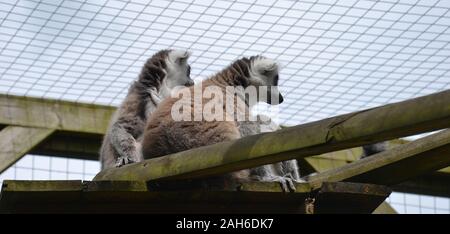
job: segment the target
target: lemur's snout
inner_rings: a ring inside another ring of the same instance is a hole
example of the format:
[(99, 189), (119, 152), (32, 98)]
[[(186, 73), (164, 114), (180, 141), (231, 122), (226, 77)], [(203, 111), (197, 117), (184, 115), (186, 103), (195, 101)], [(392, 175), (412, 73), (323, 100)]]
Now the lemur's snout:
[(278, 104), (279, 104), (283, 103), (284, 99), (281, 93), (279, 93), (279, 95)]

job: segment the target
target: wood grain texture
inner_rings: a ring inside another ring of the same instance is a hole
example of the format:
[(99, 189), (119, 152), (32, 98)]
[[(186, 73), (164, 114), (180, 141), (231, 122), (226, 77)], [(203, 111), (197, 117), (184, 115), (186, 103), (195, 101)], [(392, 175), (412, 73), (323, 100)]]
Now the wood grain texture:
[(40, 128), (31, 127), (11, 126), (7, 126), (0, 131), (0, 173), (7, 169), (7, 168), (13, 164), (46, 138), (55, 131), (54, 129)]

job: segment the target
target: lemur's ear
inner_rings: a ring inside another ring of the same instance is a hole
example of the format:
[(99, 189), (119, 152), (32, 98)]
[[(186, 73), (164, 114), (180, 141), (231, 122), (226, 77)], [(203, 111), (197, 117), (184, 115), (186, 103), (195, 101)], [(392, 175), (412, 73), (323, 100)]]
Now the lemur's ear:
[(279, 66), (277, 62), (271, 59), (266, 58), (262, 57), (263, 58), (259, 58), (254, 61), (254, 65), (257, 71), (261, 74), (265, 76), (271, 76), (277, 73), (278, 73)]
[(190, 51), (174, 50), (170, 52), (169, 55), (170, 60), (179, 65), (183, 65), (187, 64), (187, 61), (191, 54), (191, 52)]

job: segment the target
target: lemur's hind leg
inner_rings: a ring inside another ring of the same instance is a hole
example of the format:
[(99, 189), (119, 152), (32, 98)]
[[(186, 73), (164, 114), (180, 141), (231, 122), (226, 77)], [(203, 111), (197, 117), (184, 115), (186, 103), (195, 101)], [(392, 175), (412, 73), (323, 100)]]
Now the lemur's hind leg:
[(282, 169), (283, 175), (288, 176), (294, 180), (296, 182), (305, 182), (301, 179), (300, 175), (300, 171), (298, 165), (297, 160), (293, 159), (291, 160), (289, 160), (281, 162)]
[[(131, 118), (127, 119), (123, 118), (117, 121), (111, 128), (111, 143), (116, 151), (120, 155), (116, 158), (116, 162), (115, 166), (118, 167), (128, 164), (141, 161), (142, 157), (140, 150), (140, 143), (137, 142), (135, 138), (130, 132), (134, 133), (136, 135), (140, 135), (142, 130), (136, 130), (137, 129), (143, 129), (143, 122), (137, 118)], [(134, 128), (136, 132), (131, 132)]]

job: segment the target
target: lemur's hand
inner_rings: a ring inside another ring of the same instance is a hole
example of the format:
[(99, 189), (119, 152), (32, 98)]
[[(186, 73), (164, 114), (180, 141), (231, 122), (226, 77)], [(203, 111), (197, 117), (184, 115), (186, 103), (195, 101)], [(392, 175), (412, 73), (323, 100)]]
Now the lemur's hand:
[[(300, 183), (304, 183), (307, 181), (301, 178), (297, 176), (299, 175), (296, 176), (293, 176), (292, 173), (288, 173), (283, 177), (287, 177), (290, 178), (293, 182)], [(299, 178), (296, 178), (297, 177)]]
[(295, 180), (288, 174), (289, 175), (283, 176), (274, 175), (261, 177), (262, 176), (251, 176), (255, 179), (259, 181), (268, 182), (276, 182), (280, 183), (283, 192), (292, 192), (296, 191), (296, 188), (294, 182), (299, 182)]
[(279, 182), (284, 192), (295, 191), (296, 191), (296, 188), (294, 184), (294, 180), (292, 178), (285, 176), (277, 176), (273, 178), (273, 181), (275, 181)]
[(141, 147), (142, 147), (140, 142), (135, 141), (134, 144), (135, 148), (127, 153), (128, 155), (118, 157), (116, 161), (115, 167), (120, 167), (129, 164), (139, 162), (143, 160), (142, 152), (141, 151)]

